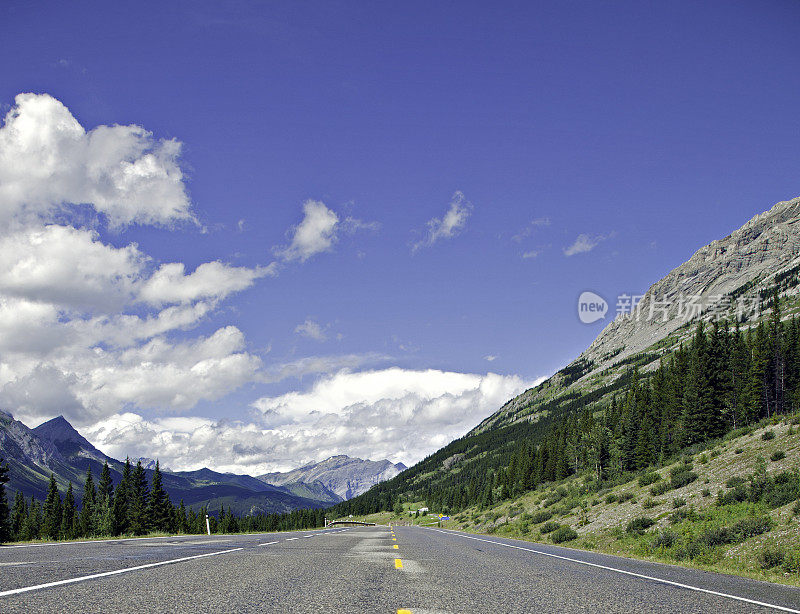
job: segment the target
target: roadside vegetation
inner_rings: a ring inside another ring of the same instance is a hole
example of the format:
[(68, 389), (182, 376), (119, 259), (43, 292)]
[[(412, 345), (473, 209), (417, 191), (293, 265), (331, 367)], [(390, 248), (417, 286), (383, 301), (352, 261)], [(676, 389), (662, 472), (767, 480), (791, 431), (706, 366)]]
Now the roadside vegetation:
[(761, 295), (771, 307), (768, 317), (743, 329), (737, 321), (702, 322), (675, 349), (659, 354), (662, 343), (641, 357), (633, 356), (613, 372), (601, 372), (581, 389), (563, 387), (590, 371), (579, 361), (559, 374), (562, 390), (544, 391), (529, 420), (473, 433), (449, 445), (410, 470), (355, 499), (335, 506), (339, 512), (365, 515), (395, 508), (398, 502), (423, 501), (434, 511), (453, 516), (446, 526), (692, 565), (797, 584), (800, 541), (800, 448), (797, 434), (800, 422), (800, 324), (795, 303), (784, 319), (777, 288)]
[[(433, 511), (424, 520), (408, 512), (426, 504), (422, 501), (404, 504), (404, 513), (382, 512), (356, 517), (371, 522), (433, 526), (565, 546), (692, 567), (800, 586), (800, 415), (776, 417), (692, 449), (668, 465), (632, 473), (599, 485), (590, 471), (541, 486), (518, 497), (486, 507), (474, 505), (440, 522)], [(776, 449), (786, 450), (786, 456), (777, 461), (768, 460)], [(681, 477), (673, 485), (672, 476), (684, 476), (689, 471), (698, 476), (688, 481)], [(771, 431), (775, 437), (762, 437)]]
[[(8, 469), (0, 459), (0, 542), (51, 540), (181, 534), (203, 534), (207, 532), (205, 507), (196, 511), (180, 503), (174, 506), (163, 487), (160, 468), (157, 462), (150, 484), (140, 461), (134, 468), (127, 459), (121, 481), (114, 486), (107, 462), (96, 486), (90, 469), (87, 474), (82, 497), (82, 504), (78, 509), (71, 483), (63, 497), (59, 493), (55, 477), (51, 476), (47, 499), (41, 503), (32, 497), (28, 500), (18, 491), (15, 496), (13, 505), (9, 508), (4, 485), (8, 480)], [(208, 514), (211, 533), (267, 532), (324, 526), (325, 511), (320, 509), (298, 510), (285, 514), (261, 514), (239, 517), (221, 507), (215, 514)]]

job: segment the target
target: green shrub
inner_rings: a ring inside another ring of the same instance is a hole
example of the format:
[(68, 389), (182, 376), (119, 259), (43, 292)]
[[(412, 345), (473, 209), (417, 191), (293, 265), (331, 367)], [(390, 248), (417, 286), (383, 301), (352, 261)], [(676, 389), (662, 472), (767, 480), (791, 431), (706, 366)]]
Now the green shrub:
[(747, 483), (747, 481), (744, 477), (740, 476), (733, 476), (726, 481), (726, 488), (734, 488), (738, 486), (743, 485)]
[(655, 519), (643, 516), (631, 520), (627, 525), (626, 532), (641, 535), (649, 528), (655, 524)]
[(708, 497), (712, 494), (711, 493), (710, 489), (706, 488), (705, 488), (701, 491), (701, 495), (704, 497)]
[(675, 497), (673, 500), (672, 505), (673, 503), (673, 508), (680, 508), (686, 505), (686, 499), (682, 497)]
[(709, 459), (708, 460), (708, 456), (704, 453), (699, 456), (698, 461), (699, 462), (702, 464), (707, 464)]
[(624, 503), (628, 501), (630, 501), (634, 499), (634, 494), (631, 492), (625, 492), (627, 493), (622, 493), (618, 495), (617, 499), (619, 503)]
[(800, 573), (800, 551), (795, 549), (785, 552), (784, 559), (781, 565), (784, 571), (795, 574)]
[(712, 450), (711, 453), (710, 452), (711, 458), (715, 458), (719, 456), (721, 454), (720, 450), (716, 449)]
[(669, 516), (669, 522), (672, 524), (676, 524), (681, 522), (685, 520), (696, 520), (700, 517), (692, 506), (685, 506), (678, 509)]
[(771, 461), (776, 462), (781, 460), (785, 458), (786, 456), (785, 452), (782, 450), (775, 450), (770, 457)]
[(758, 516), (756, 517), (747, 517), (740, 520), (733, 524), (730, 529), (736, 542), (743, 541), (750, 538), (764, 533), (770, 531), (773, 525), (771, 518), (767, 516)]
[(531, 516), (530, 521), (534, 524), (539, 524), (550, 519), (553, 515), (551, 511), (545, 510), (539, 510)]
[(556, 544), (562, 543), (576, 539), (579, 535), (571, 528), (566, 526), (562, 526), (552, 532), (551, 537), (552, 542)]
[(771, 440), (775, 438), (775, 432), (771, 430), (767, 430), (762, 434), (761, 438), (763, 441), (767, 441)]
[(673, 489), (681, 488), (693, 482), (698, 478), (698, 474), (691, 470), (680, 467), (672, 470), (670, 473), (670, 482)]
[(659, 496), (664, 494), (671, 489), (670, 483), (665, 481), (661, 481), (650, 488), (650, 493), (654, 496)]
[(560, 524), (553, 521), (548, 521), (541, 526), (539, 530), (543, 534), (551, 532), (560, 528), (561, 526)]
[(607, 495), (605, 500), (606, 504), (610, 504), (616, 502), (618, 499), (617, 495), (616, 495), (612, 493), (612, 494)]
[(739, 454), (741, 454), (745, 451), (741, 448), (736, 448), (734, 452), (738, 455)]
[(650, 509), (654, 507), (655, 507), (661, 503), (660, 501), (650, 498), (648, 498), (642, 502), (642, 507), (645, 509)]
[(664, 548), (670, 548), (678, 541), (678, 534), (668, 529), (662, 529), (655, 537), (651, 545), (653, 549)]
[(764, 569), (770, 569), (782, 564), (785, 558), (785, 552), (782, 547), (773, 545), (766, 545), (758, 555), (758, 559), (760, 566)]
[(655, 483), (661, 480), (661, 475), (656, 472), (649, 472), (651, 473), (646, 473), (639, 476), (638, 481), (639, 486), (642, 487), (650, 485)]
[[(767, 480), (762, 486), (760, 499), (762, 500), (772, 509), (785, 505), (800, 498), (800, 476), (793, 472), (786, 471), (777, 474)], [(755, 497), (751, 495), (751, 500)]]
[(725, 493), (720, 492), (718, 496), (717, 503), (720, 506), (734, 504), (748, 500), (749, 494), (748, 488), (743, 484), (737, 484), (733, 489)]

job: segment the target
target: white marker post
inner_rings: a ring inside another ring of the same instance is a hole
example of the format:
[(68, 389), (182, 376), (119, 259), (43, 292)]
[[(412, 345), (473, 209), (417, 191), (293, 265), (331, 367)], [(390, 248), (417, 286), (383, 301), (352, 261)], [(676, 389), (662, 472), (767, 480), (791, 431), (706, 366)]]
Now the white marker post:
[(207, 514), (206, 513), (205, 520), (206, 518), (207, 533), (210, 537), (211, 533), (210, 526), (209, 515)]

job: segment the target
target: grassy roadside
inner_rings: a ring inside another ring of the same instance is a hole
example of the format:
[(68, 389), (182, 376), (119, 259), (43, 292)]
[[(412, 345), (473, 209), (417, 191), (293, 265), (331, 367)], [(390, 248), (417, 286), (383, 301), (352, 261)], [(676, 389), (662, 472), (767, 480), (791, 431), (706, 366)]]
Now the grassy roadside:
[[(755, 428), (734, 432), (702, 449), (692, 450), (668, 465), (628, 476), (612, 484), (598, 485), (590, 474), (578, 475), (483, 509), (472, 506), (441, 522), (440, 526), (476, 534), (508, 537), (538, 543), (556, 543), (567, 547), (746, 577), (800, 587), (800, 415), (771, 420)], [(409, 513), (425, 503), (406, 503), (402, 516), (387, 511), (357, 519), (372, 522), (439, 526), (437, 513), (417, 517)]]

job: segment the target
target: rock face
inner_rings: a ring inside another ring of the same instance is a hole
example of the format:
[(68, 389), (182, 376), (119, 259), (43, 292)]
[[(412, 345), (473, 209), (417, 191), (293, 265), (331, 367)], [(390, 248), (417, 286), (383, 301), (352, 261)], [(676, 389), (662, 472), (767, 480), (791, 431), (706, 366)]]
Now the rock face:
[(343, 455), (337, 455), (329, 458), (319, 463), (312, 463), (289, 472), (265, 474), (257, 477), (264, 482), (278, 486), (299, 482), (309, 484), (320, 482), (328, 489), (343, 499), (349, 499), (363, 493), (376, 484), (394, 477), (407, 468), (401, 463), (393, 464), (387, 460), (378, 461), (364, 460)]
[(36, 466), (46, 469), (56, 462), (61, 462), (65, 460), (61, 453), (53, 443), (38, 436), (35, 431), (30, 429), (22, 423), (16, 420), (8, 412), (0, 412), (0, 454), (8, 460), (12, 459), (29, 465)]
[[(716, 303), (726, 315), (738, 311), (751, 316), (754, 295), (758, 287), (783, 274), (787, 274), (800, 267), (800, 198), (778, 203), (766, 212), (755, 216), (743, 226), (726, 237), (701, 248), (687, 261), (650, 287), (641, 302), (637, 317), (618, 317), (607, 326), (580, 357), (590, 362), (595, 369), (607, 366), (639, 352), (673, 332), (688, 321), (686, 315), (692, 311), (688, 297), (695, 297), (694, 303), (707, 308)], [(667, 310), (658, 301), (672, 303)], [(683, 314), (678, 313), (683, 296)]]
[(473, 434), (526, 419), (532, 419), (539, 406), (568, 389), (578, 394), (585, 383), (632, 356), (643, 352), (656, 353), (649, 366), (656, 366), (659, 353), (691, 332), (698, 319), (710, 319), (716, 316), (737, 319), (741, 322), (757, 319), (764, 306), (760, 297), (771, 297), (771, 289), (777, 285), (782, 296), (793, 297), (798, 294), (798, 275), (800, 271), (800, 198), (777, 203), (769, 210), (754, 217), (743, 226), (725, 237), (699, 249), (690, 259), (651, 286), (631, 314), (617, 317), (609, 323), (578, 359), (543, 383), (512, 399), (469, 433)]
[(101, 463), (114, 460), (108, 457), (98, 450), (87, 440), (62, 416), (58, 416), (32, 429), (39, 439), (51, 443), (59, 452), (65, 460), (77, 461), (79, 459), (90, 459)]

